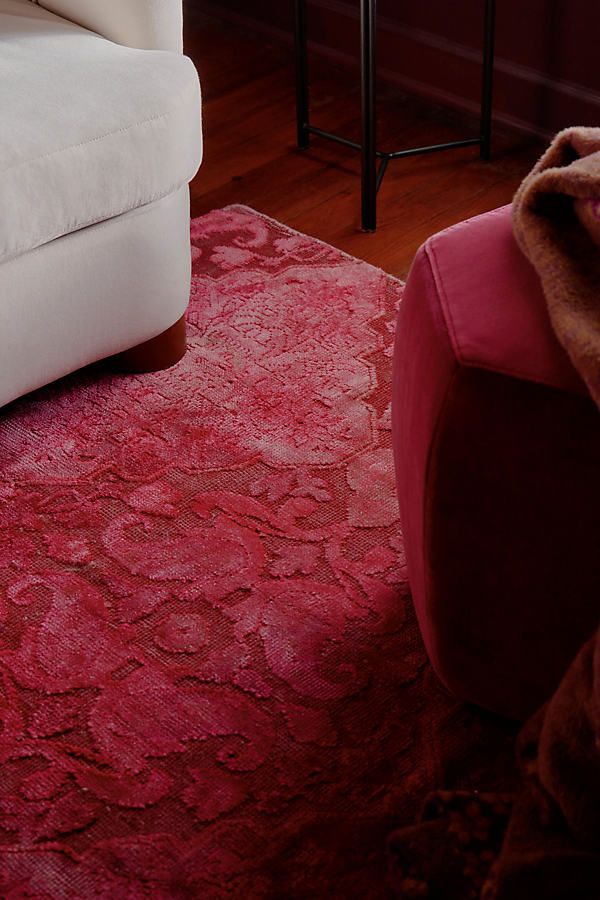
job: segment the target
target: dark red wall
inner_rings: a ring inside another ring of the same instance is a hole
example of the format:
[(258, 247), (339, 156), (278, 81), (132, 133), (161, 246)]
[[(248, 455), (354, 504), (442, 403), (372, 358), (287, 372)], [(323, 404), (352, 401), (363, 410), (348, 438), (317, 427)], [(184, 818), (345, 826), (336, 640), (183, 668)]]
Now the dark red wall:
[[(600, 2), (596, 0), (497, 0), (496, 86), (494, 112), (497, 119), (525, 131), (547, 135), (571, 124), (600, 125)], [(410, 90), (454, 107), (476, 110), (479, 98), (479, 55), (481, 44), (483, 0), (378, 0), (379, 43), (379, 70), (382, 77)], [(358, 0), (313, 0), (309, 5), (312, 51), (356, 61), (358, 34)], [(272, 37), (291, 38), (293, 0), (187, 0), (211, 13), (263, 31)]]

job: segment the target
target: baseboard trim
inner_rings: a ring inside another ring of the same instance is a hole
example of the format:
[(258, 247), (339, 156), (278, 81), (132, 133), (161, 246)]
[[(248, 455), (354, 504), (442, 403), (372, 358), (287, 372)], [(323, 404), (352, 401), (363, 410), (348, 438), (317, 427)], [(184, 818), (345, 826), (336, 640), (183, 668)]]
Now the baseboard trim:
[[(494, 121), (513, 130), (547, 139), (553, 135), (560, 126), (577, 122), (557, 122), (556, 126), (535, 122), (536, 101), (541, 92), (546, 96), (546, 107), (569, 108), (574, 102), (578, 109), (586, 111), (588, 120), (600, 120), (600, 93), (574, 83), (551, 77), (539, 71), (497, 56), (495, 62), (497, 95), (528, 97), (532, 108), (531, 119), (518, 115), (497, 103), (494, 113)], [(468, 67), (469, 71), (481, 62), (481, 52), (434, 33), (401, 24), (381, 14), (378, 19), (378, 28), (383, 37), (394, 38), (419, 50), (437, 51)], [(378, 75), (382, 80), (441, 105), (475, 115), (479, 113), (479, 105), (473, 99), (451, 90), (446, 90), (424, 79), (418, 72), (408, 75), (398, 69), (380, 66)], [(289, 31), (246, 13), (240, 13), (212, 0), (203, 0), (202, 8), (208, 15), (262, 35), (271, 40), (291, 45), (293, 38)], [(310, 53), (342, 65), (356, 67), (357, 59), (351, 54), (318, 41), (310, 41)], [(340, 20), (357, 20), (359, 15), (357, 8), (335, 0), (311, 0), (311, 6), (327, 13)]]

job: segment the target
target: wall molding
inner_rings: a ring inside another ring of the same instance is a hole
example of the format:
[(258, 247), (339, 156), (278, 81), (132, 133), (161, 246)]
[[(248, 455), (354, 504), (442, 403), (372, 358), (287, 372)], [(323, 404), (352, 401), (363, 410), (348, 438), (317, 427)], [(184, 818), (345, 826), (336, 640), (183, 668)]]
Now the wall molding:
[[(534, 95), (542, 91), (556, 99), (558, 106), (574, 102), (587, 109), (600, 121), (600, 93), (582, 85), (552, 77), (535, 69), (517, 63), (497, 55), (495, 62), (496, 84), (507, 92), (519, 91)], [(397, 39), (420, 49), (438, 51), (465, 65), (470, 70), (481, 63), (481, 51), (446, 38), (441, 35), (400, 23), (387, 16), (378, 15), (378, 28), (382, 36)], [(443, 89), (420, 77), (418, 72), (410, 74), (381, 65), (378, 74), (382, 80), (440, 104), (475, 115), (480, 111), (478, 103), (460, 93)], [(292, 44), (292, 33), (284, 28), (264, 21), (245, 12), (241, 13), (216, 0), (203, 0), (201, 9), (209, 15), (263, 35), (274, 41)], [(550, 138), (557, 129), (542, 127), (531, 121), (502, 109), (494, 108), (494, 121), (521, 132), (546, 138)], [(340, 19), (340, 28), (344, 20), (351, 20), (355, 26), (359, 18), (358, 8), (336, 0), (311, 0), (310, 5)], [(358, 63), (357, 56), (317, 41), (309, 41), (311, 53), (339, 64), (356, 67)]]

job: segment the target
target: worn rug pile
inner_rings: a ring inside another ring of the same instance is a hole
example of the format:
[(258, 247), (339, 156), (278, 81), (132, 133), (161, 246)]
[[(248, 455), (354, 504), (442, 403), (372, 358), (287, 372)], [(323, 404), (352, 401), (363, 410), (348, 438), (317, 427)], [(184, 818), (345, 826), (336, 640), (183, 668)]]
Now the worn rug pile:
[(413, 820), (427, 791), (441, 787), (501, 788), (512, 731), (449, 698), (428, 667), (410, 604), (392, 471), (390, 421), (391, 347), (402, 285), (384, 273), (244, 207), (232, 206), (192, 222), (194, 272), (189, 319), (189, 352), (174, 369), (144, 376), (115, 376), (90, 368), (13, 404), (0, 414), (0, 897), (52, 900), (170, 898), (386, 898), (386, 834)]

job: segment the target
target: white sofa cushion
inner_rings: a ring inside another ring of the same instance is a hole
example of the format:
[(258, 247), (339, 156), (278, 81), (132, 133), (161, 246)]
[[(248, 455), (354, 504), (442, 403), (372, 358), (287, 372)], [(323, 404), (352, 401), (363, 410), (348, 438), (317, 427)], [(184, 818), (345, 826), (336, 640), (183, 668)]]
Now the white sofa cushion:
[(41, 6), (104, 36), (118, 43), (133, 47), (152, 49), (182, 50), (182, 0), (40, 0)]
[(0, 262), (85, 226), (111, 218), (172, 193), (194, 176), (201, 159), (200, 102), (197, 73), (191, 61), (178, 53), (132, 49), (118, 45), (23, 0), (0, 0)]

